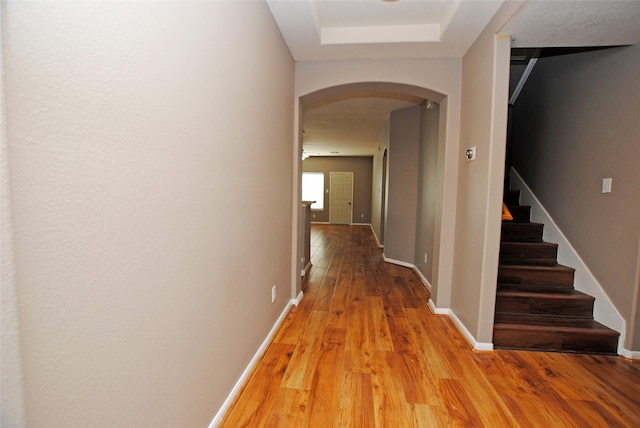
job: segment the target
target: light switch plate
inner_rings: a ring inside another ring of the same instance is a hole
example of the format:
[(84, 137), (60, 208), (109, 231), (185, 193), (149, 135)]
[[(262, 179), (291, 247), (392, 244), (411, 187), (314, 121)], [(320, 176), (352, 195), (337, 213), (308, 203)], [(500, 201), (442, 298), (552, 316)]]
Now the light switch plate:
[(467, 161), (471, 161), (476, 159), (476, 146), (474, 146), (472, 147), (467, 149), (465, 155)]
[(612, 191), (612, 178), (603, 178), (602, 185), (602, 193), (611, 193)]

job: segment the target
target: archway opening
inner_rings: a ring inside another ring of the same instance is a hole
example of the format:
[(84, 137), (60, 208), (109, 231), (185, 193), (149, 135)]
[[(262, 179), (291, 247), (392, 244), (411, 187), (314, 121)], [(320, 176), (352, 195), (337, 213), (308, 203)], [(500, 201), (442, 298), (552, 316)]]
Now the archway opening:
[[(400, 109), (411, 108), (422, 110), (435, 106), (440, 113), (440, 118), (430, 125), (437, 127), (430, 152), (434, 159), (433, 170), (428, 174), (414, 174), (416, 182), (409, 186), (414, 189), (420, 187), (416, 181), (425, 175), (435, 182), (430, 185), (438, 189), (429, 196), (435, 198), (428, 203), (437, 208), (432, 209), (430, 218), (413, 219), (413, 224), (408, 224), (409, 234), (416, 234), (415, 231), (427, 227), (431, 229), (434, 241), (420, 244), (429, 246), (428, 250), (418, 249), (415, 240), (410, 245), (411, 256), (401, 261), (410, 266), (416, 266), (415, 254), (429, 253), (428, 257), (419, 257), (432, 265), (442, 258), (439, 254), (440, 240), (443, 235), (441, 228), (444, 191), (444, 179), (446, 142), (447, 96), (439, 92), (413, 85), (387, 82), (361, 82), (333, 86), (299, 96), (298, 122), (300, 127), (298, 134), (298, 172), (300, 177), (304, 170), (302, 156), (304, 150), (305, 156), (319, 154), (318, 146), (311, 146), (308, 117), (321, 110), (340, 103), (350, 103), (356, 105), (367, 100), (383, 100), (386, 106), (396, 106)], [(393, 218), (394, 204), (389, 205), (389, 179), (400, 174), (390, 167), (388, 162), (394, 155), (394, 149), (390, 143), (391, 122), (387, 117), (388, 123), (378, 130), (379, 137), (370, 143), (370, 151), (363, 154), (372, 158), (371, 199), (371, 216), (369, 222), (382, 248), (389, 232), (386, 226), (390, 210)], [(428, 287), (438, 282), (433, 280), (439, 269), (430, 267), (424, 270)], [(333, 150), (339, 153), (323, 153), (324, 156), (345, 156), (340, 150)], [(397, 145), (395, 154), (397, 159), (402, 149)], [(416, 170), (424, 163), (416, 159)], [(422, 195), (414, 194), (416, 204)], [(330, 128), (332, 124), (330, 119), (325, 125)], [(389, 115), (395, 109), (390, 109), (385, 112)], [(305, 226), (300, 224), (298, 230)], [(441, 104), (445, 107), (440, 109)]]

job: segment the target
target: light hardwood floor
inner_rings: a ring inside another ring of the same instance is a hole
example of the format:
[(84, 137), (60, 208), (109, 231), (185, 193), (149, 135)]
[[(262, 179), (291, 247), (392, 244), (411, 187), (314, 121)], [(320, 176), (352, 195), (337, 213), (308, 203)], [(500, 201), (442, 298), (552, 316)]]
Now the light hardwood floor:
[(412, 270), (382, 261), (382, 255), (368, 226), (344, 226), (312, 225), (312, 269), (305, 279), (305, 294), (300, 306), (291, 310), (250, 378), (221, 423), (221, 427), (586, 427), (640, 427), (640, 365), (620, 357), (515, 351), (474, 351), (447, 316), (433, 314), (428, 307), (429, 292)]

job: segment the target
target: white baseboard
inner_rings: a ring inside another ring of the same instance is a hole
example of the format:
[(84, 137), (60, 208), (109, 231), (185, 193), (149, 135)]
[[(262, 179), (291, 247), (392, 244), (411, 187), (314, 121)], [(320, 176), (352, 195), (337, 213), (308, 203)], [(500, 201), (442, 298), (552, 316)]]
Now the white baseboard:
[(429, 299), (428, 305), (433, 314), (440, 315), (446, 315), (448, 316), (451, 312), (452, 311), (448, 308), (438, 308), (435, 304), (432, 299)]
[(386, 263), (387, 262), (401, 266), (411, 268), (413, 269), (415, 266), (411, 263), (406, 262), (388, 258), (383, 254), (383, 259)]
[(232, 389), (230, 393), (217, 413), (209, 425), (209, 428), (215, 428), (219, 424), (250, 375), (262, 356), (293, 305), (297, 305), (302, 298), (302, 291), (296, 299), (290, 300), (282, 312), (265, 339), (249, 363)]
[(622, 354), (626, 331), (626, 322), (609, 297), (602, 286), (592, 273), (565, 235), (561, 231), (553, 219), (515, 169), (511, 168), (510, 175), (512, 188), (520, 191), (521, 204), (531, 206), (531, 221), (544, 224), (544, 241), (558, 243), (558, 262), (571, 267), (575, 269), (574, 289), (595, 297), (594, 312), (594, 319), (599, 322), (619, 332), (620, 336), (618, 348), (618, 353)]
[(640, 351), (631, 351), (624, 348), (623, 347), (619, 353), (619, 354), (625, 358), (635, 360), (640, 360)]
[(369, 223), (353, 223), (350, 225), (355, 226), (371, 226), (371, 224)]
[(380, 241), (377, 235), (375, 230), (371, 224), (369, 224), (369, 225), (371, 229), (375, 239), (378, 246), (378, 248), (384, 248), (384, 245), (380, 243)]
[(431, 291), (432, 287), (430, 283), (418, 268), (414, 265), (413, 264), (413, 269), (416, 274), (425, 287), (430, 291)]
[(297, 307), (300, 303), (302, 300), (304, 295), (302, 291), (301, 290), (296, 298), (291, 300), (291, 303)]
[(456, 315), (450, 308), (438, 308), (435, 304), (432, 299), (429, 299), (429, 307), (432, 312), (437, 315), (446, 315), (453, 321), (455, 325), (458, 330), (475, 350), (484, 351), (493, 351), (493, 343), (488, 343), (478, 342), (468, 330), (465, 326)]
[(307, 276), (306, 275), (311, 268), (312, 266), (312, 264), (310, 260), (309, 262), (305, 267), (305, 268), (301, 270), (301, 277)]
[(329, 222), (323, 222), (315, 221), (311, 221), (310, 224), (319, 224), (328, 225), (332, 223)]

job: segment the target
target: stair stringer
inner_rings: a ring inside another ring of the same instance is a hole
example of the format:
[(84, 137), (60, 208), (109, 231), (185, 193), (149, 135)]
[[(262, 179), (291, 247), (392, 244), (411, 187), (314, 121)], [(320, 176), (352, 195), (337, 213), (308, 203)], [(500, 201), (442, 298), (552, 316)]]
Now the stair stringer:
[(620, 333), (618, 344), (618, 354), (627, 355), (630, 351), (623, 348), (626, 330), (626, 322), (609, 297), (599, 282), (541, 203), (513, 166), (510, 170), (510, 185), (511, 189), (520, 191), (520, 204), (531, 206), (531, 222), (544, 224), (543, 238), (545, 242), (559, 243), (557, 263), (575, 268), (574, 287), (577, 290), (595, 297), (593, 316), (595, 320)]

